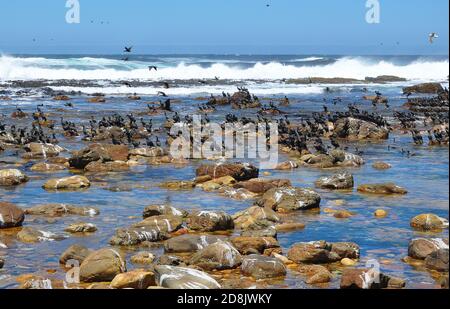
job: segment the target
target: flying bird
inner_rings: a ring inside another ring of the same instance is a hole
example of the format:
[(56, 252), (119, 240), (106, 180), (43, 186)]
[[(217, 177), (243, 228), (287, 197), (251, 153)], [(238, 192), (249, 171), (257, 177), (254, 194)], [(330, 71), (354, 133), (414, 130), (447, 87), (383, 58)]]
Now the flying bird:
[(131, 53), (132, 52), (132, 48), (134, 47), (130, 46), (132, 47), (124, 47), (124, 52), (127, 53)]
[(433, 32), (429, 34), (429, 41), (431, 44), (435, 41), (433, 40), (439, 37), (437, 33)]

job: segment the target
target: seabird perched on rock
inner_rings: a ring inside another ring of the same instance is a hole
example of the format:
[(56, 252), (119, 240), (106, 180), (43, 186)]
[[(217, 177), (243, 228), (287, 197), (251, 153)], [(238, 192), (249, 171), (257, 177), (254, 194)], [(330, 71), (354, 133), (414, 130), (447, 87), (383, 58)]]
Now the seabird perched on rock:
[(429, 34), (429, 41), (431, 44), (435, 41), (433, 40), (439, 37), (437, 33), (433, 32)]

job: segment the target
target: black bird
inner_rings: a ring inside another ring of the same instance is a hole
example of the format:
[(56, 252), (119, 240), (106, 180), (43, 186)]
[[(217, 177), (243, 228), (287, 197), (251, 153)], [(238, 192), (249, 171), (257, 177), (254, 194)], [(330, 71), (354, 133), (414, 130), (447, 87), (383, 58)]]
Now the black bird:
[(132, 48), (134, 47), (130, 46), (132, 47), (124, 47), (124, 52), (127, 53), (131, 53), (132, 52)]
[(169, 83), (165, 82), (163, 82), (163, 86), (165, 89), (169, 89), (170, 87)]
[(167, 94), (161, 91), (158, 91), (157, 94), (159, 96), (167, 97)]

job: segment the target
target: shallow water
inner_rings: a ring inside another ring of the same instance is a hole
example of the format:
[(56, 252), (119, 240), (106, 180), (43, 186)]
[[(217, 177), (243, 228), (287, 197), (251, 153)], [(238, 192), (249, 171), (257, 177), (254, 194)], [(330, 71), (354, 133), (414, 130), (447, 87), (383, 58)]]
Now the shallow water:
[[(366, 163), (363, 167), (349, 170), (355, 177), (355, 186), (365, 183), (393, 182), (408, 189), (409, 193), (405, 196), (385, 197), (364, 195), (357, 192), (335, 192), (318, 190), (322, 198), (322, 214), (296, 213), (299, 221), (306, 223), (306, 228), (300, 231), (279, 234), (278, 238), (285, 254), (290, 246), (297, 242), (319, 240), (356, 242), (361, 248), (361, 267), (368, 259), (389, 260), (381, 264), (381, 272), (407, 279), (407, 288), (436, 288), (436, 283), (429, 273), (416, 270), (400, 260), (406, 256), (409, 240), (418, 236), (448, 237), (448, 232), (429, 234), (414, 232), (409, 225), (410, 219), (421, 213), (433, 213), (445, 218), (449, 218), (449, 147), (413, 146), (410, 136), (393, 134), (388, 141), (380, 143), (348, 144), (350, 152), (356, 147), (363, 152)], [(49, 192), (42, 189), (42, 185), (47, 179), (68, 176), (69, 172), (45, 174), (30, 172), (30, 164), (21, 167), (31, 179), (28, 183), (12, 189), (0, 188), (0, 200), (15, 203), (23, 208), (48, 203), (63, 203), (84, 206), (94, 206), (100, 209), (100, 215), (92, 218), (64, 217), (49, 223), (45, 218), (28, 216), (24, 225), (39, 228), (59, 234), (64, 234), (64, 228), (71, 223), (81, 221), (94, 223), (99, 230), (88, 237), (71, 236), (62, 241), (25, 244), (17, 241), (4, 231), (0, 231), (0, 241), (7, 245), (8, 249), (0, 249), (0, 256), (5, 257), (5, 267), (0, 272), (0, 288), (12, 288), (18, 286), (13, 277), (22, 274), (57, 270), (57, 276), (63, 279), (64, 273), (58, 262), (59, 256), (69, 245), (77, 243), (94, 249), (108, 246), (108, 241), (117, 227), (126, 227), (140, 220), (144, 207), (153, 204), (169, 204), (180, 209), (225, 210), (229, 215), (252, 206), (253, 200), (239, 201), (197, 189), (189, 191), (171, 191), (159, 188), (158, 183), (169, 180), (188, 180), (194, 178), (198, 162), (178, 167), (170, 165), (139, 167), (129, 172), (97, 176), (88, 190), (73, 192)], [(27, 99), (15, 98), (13, 102), (0, 102), (0, 112), (8, 116), (18, 103), (26, 113), (34, 112), (36, 104), (45, 104), (44, 111), (54, 115), (59, 114), (58, 108), (66, 109), (65, 120), (87, 122), (90, 116), (111, 115), (114, 111), (123, 114), (131, 112), (145, 111), (146, 105), (142, 102), (155, 101), (157, 97), (144, 97), (142, 101), (132, 102), (122, 97), (107, 99), (107, 103), (99, 104), (86, 103), (86, 97), (73, 98), (75, 111), (63, 107), (62, 103), (40, 98)], [(328, 98), (327, 106), (332, 110), (345, 110), (347, 103), (356, 102), (370, 110), (370, 103), (362, 103), (358, 92), (342, 91), (337, 94), (343, 98), (343, 102), (333, 106), (330, 101), (336, 94), (324, 95), (307, 94), (291, 96), (291, 107), (282, 109), (292, 114), (308, 114), (322, 109), (323, 97)], [(314, 181), (321, 176), (330, 175), (337, 171), (300, 168), (292, 171), (271, 171), (271, 175), (264, 178), (286, 178), (291, 180), (294, 186), (313, 187)], [(195, 112), (200, 101), (188, 96), (182, 96), (172, 107), (182, 115)], [(384, 95), (389, 96), (392, 109), (399, 109), (404, 102), (400, 95), (401, 84), (383, 88)], [(300, 276), (290, 271), (284, 282), (271, 286), (276, 287), (312, 288), (305, 284)], [(346, 209), (358, 213), (353, 218), (341, 220), (323, 212), (324, 208)], [(11, 163), (1, 163), (0, 168), (12, 167), (17, 158), (9, 151), (0, 154), (0, 160)], [(79, 139), (66, 140), (59, 136), (62, 146), (71, 150), (83, 148)], [(376, 161), (382, 161), (392, 164), (392, 168), (385, 171), (374, 170), (371, 165)], [(230, 107), (218, 107), (217, 112), (208, 116), (212, 119), (223, 119)], [(379, 208), (389, 211), (389, 217), (377, 220), (372, 213)], [(24, 126), (29, 120), (15, 120), (17, 127)], [(339, 281), (335, 279), (327, 287), (339, 287)], [(241, 113), (255, 117), (255, 110), (248, 110)], [(161, 123), (164, 116), (154, 116), (154, 123)], [(401, 153), (402, 148), (415, 154), (409, 157)], [(126, 186), (125, 191), (114, 192), (110, 189)], [(336, 206), (336, 200), (343, 200), (343, 206)], [(285, 155), (281, 155), (280, 162), (289, 159)], [(156, 248), (155, 253), (160, 255), (163, 250)], [(388, 145), (397, 146), (397, 149), (388, 149)], [(134, 264), (128, 263), (128, 268), (132, 269)], [(8, 125), (10, 120), (3, 118)], [(133, 255), (128, 251), (127, 258)], [(385, 116), (392, 113), (384, 111)]]

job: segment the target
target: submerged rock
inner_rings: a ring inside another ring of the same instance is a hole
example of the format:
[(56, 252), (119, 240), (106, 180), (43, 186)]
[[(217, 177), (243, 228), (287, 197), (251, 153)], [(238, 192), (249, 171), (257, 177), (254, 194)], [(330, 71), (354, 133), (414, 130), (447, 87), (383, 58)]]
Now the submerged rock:
[(0, 186), (14, 186), (19, 185), (28, 181), (29, 178), (22, 172), (20, 170), (14, 169), (4, 169), (0, 170)]
[(243, 258), (241, 267), (241, 272), (246, 276), (250, 276), (256, 279), (263, 279), (281, 277), (286, 275), (287, 271), (285, 266), (280, 260), (276, 258), (259, 255), (253, 254)]
[(374, 162), (372, 166), (374, 169), (383, 170), (390, 169), (392, 166), (390, 164), (383, 162), (376, 162), (375, 163)]
[(358, 187), (358, 191), (362, 193), (371, 194), (388, 195), (393, 194), (404, 195), (408, 193), (409, 192), (405, 189), (392, 183), (388, 183), (384, 184), (365, 184), (361, 185)]
[(348, 173), (344, 172), (344, 173), (337, 174), (327, 177), (322, 177), (318, 179), (315, 183), (316, 187), (318, 187), (324, 189), (340, 190), (353, 188), (354, 184), (354, 180), (352, 175)]
[(156, 282), (159, 286), (172, 289), (220, 289), (221, 287), (219, 283), (214, 279), (207, 274), (203, 272), (194, 269), (188, 268), (170, 266), (160, 265), (155, 267)]
[(53, 232), (42, 231), (34, 228), (28, 227), (24, 227), (17, 235), (17, 239), (23, 242), (28, 243), (34, 243), (48, 241), (59, 241), (65, 239), (66, 237), (52, 233)]
[(320, 203), (321, 199), (319, 194), (311, 190), (307, 189), (291, 187), (285, 188), (275, 188), (268, 191), (263, 195), (261, 199), (256, 202), (256, 204), (262, 207), (272, 209), (276, 211), (285, 211), (306, 210), (315, 208), (319, 208)]
[(57, 179), (51, 179), (46, 182), (43, 186), (44, 189), (49, 190), (73, 190), (86, 188), (90, 187), (90, 182), (86, 177), (82, 176), (71, 176), (73, 177), (69, 177)]
[(72, 224), (71, 224), (66, 228), (65, 229), (66, 232), (73, 233), (92, 233), (97, 231), (97, 227), (94, 224), (90, 223), (74, 223)]
[(126, 272), (126, 262), (124, 256), (120, 253), (114, 249), (101, 249), (90, 253), (82, 263), (80, 267), (80, 280), (83, 282), (106, 282), (110, 281), (114, 279), (116, 275)]
[(87, 216), (95, 216), (99, 215), (100, 211), (96, 208), (92, 207), (86, 207), (76, 206), (64, 204), (48, 204), (44, 205), (40, 205), (25, 210), (25, 214), (30, 215), (42, 216), (57, 217), (68, 215)]
[(92, 162), (87, 165), (84, 170), (87, 172), (94, 173), (101, 173), (120, 172), (124, 172), (129, 171), (130, 167), (129, 166), (126, 162), (122, 161), (115, 161), (107, 162), (103, 163), (99, 161), (95, 161), (97, 162)]
[(0, 229), (16, 227), (21, 226), (25, 218), (25, 214), (23, 210), (20, 208), (11, 203), (4, 202), (0, 202)]
[(36, 172), (56, 172), (66, 170), (66, 168), (64, 165), (58, 164), (52, 164), (41, 162), (42, 163), (38, 163), (32, 166), (30, 170)]

